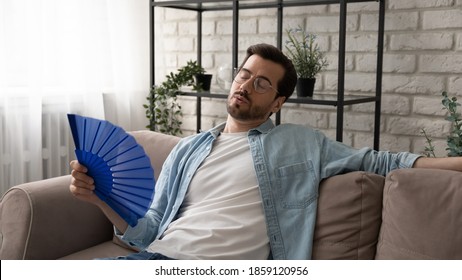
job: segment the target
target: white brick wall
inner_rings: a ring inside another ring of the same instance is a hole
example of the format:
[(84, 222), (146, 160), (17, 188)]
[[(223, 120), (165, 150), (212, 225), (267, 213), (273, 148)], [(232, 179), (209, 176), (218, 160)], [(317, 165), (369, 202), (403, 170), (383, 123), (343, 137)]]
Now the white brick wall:
[[(439, 155), (445, 155), (445, 137), (452, 127), (445, 121), (441, 103), (441, 92), (446, 91), (462, 99), (462, 0), (386, 0), (386, 9), (381, 138), (381, 149), (394, 151), (407, 150), (419, 153), (424, 150), (425, 140), (420, 132), (423, 127), (433, 139)], [(348, 6), (347, 31), (346, 94), (357, 93), (373, 94), (375, 85), (378, 3), (354, 3)], [(156, 8), (156, 81), (161, 82), (167, 71), (173, 71), (187, 60), (196, 58), (196, 16), (194, 12)], [(337, 86), (338, 17), (339, 5), (321, 5), (315, 6), (284, 8), (284, 28), (302, 25), (319, 35), (319, 44), (327, 53), (330, 64), (327, 70), (318, 77), (315, 94), (335, 93)], [(215, 74), (220, 65), (231, 63), (232, 16), (230, 11), (203, 12), (203, 53), (202, 62), (208, 72)], [(241, 10), (239, 17), (239, 61), (248, 45), (261, 42), (276, 44), (276, 9), (260, 9), (256, 10)], [(291, 122), (312, 126), (321, 130), (331, 137), (335, 137), (336, 112), (334, 107), (287, 104), (281, 115), (282, 122)], [(344, 142), (357, 147), (372, 146), (373, 113), (374, 107), (372, 103), (345, 107), (345, 123)], [(225, 100), (202, 99), (202, 129), (207, 129), (226, 119)], [(196, 126), (196, 115), (195, 98), (180, 98), (184, 112), (183, 127), (186, 135), (194, 133)], [(218, 88), (215, 83), (211, 89)]]

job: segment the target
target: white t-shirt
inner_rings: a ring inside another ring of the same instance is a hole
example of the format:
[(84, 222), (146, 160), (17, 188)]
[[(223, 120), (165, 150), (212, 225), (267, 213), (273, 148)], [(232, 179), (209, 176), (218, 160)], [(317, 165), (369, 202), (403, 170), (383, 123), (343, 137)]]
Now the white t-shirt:
[(171, 223), (161, 238), (150, 245), (148, 251), (160, 253), (169, 257), (177, 259), (267, 259), (270, 250), (262, 204), (246, 132), (244, 133), (222, 133), (215, 142), (212, 151), (196, 172), (189, 187), (183, 204), (179, 211), (177, 219)]

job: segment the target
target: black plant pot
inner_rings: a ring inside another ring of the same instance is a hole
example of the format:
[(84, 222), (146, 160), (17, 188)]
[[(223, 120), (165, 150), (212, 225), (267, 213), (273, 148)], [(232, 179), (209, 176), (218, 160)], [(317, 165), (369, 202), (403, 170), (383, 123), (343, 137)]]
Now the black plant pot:
[(211, 82), (213, 74), (196, 74), (195, 77), (196, 85), (201, 87), (203, 91), (210, 91)]
[(315, 78), (298, 78), (296, 86), (297, 97), (313, 97), (314, 87), (316, 80)]

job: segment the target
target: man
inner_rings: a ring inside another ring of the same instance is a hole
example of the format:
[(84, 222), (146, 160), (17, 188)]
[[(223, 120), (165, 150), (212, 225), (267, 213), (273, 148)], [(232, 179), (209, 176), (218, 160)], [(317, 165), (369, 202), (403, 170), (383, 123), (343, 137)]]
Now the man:
[(269, 118), (271, 114), (278, 112), (285, 101), (293, 92), (297, 78), (293, 65), (276, 47), (265, 44), (258, 44), (248, 48), (246, 57), (232, 85), (227, 102), (228, 117), (226, 122), (206, 132), (182, 139), (166, 160), (156, 185), (155, 197), (150, 209), (144, 218), (140, 219), (135, 227), (131, 227), (107, 205), (94, 194), (93, 179), (85, 175), (86, 168), (75, 161), (71, 162), (73, 180), (69, 189), (75, 196), (98, 206), (114, 224), (116, 231), (125, 241), (142, 249), (141, 253), (125, 257), (133, 259), (309, 259), (311, 255), (317, 203), (318, 186), (322, 179), (341, 173), (357, 170), (369, 171), (384, 175), (393, 169), (417, 167), (461, 170), (461, 158), (433, 159), (420, 157), (416, 154), (379, 152), (366, 148), (358, 150), (329, 139), (319, 132), (309, 128), (288, 124), (274, 126)]

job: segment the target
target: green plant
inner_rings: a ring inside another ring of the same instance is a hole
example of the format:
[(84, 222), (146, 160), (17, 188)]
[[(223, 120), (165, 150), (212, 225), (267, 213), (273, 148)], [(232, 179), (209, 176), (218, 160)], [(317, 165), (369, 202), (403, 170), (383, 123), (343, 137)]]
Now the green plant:
[(296, 28), (291, 28), (286, 30), (288, 38), (285, 45), (288, 56), (292, 61), (299, 77), (302, 78), (314, 78), (317, 74), (328, 66), (328, 63), (326, 58), (316, 42), (316, 35), (306, 32), (303, 28), (300, 27)]
[(426, 133), (425, 129), (421, 129), (421, 132), (424, 136), (428, 145), (428, 146), (425, 147), (424, 152), (424, 156), (429, 157), (436, 157), (435, 152), (435, 147), (433, 144), (433, 139)]
[(457, 112), (457, 107), (461, 106), (457, 101), (456, 97), (449, 98), (446, 92), (442, 92), (443, 97), (442, 104), (449, 114), (444, 118), (452, 123), (452, 129), (450, 133), (447, 137), (447, 146), (446, 151), (448, 151), (448, 156), (462, 156), (462, 131), (461, 129), (462, 125), (461, 114)]
[(198, 91), (201, 89), (201, 85), (195, 84), (194, 75), (205, 73), (205, 70), (195, 61), (189, 60), (186, 65), (178, 69), (176, 73), (170, 72), (170, 74), (166, 75), (166, 80), (159, 85), (153, 86), (147, 98), (148, 103), (143, 105), (146, 110), (146, 116), (150, 122), (146, 127), (150, 130), (172, 135), (182, 135), (181, 126), (182, 122), (181, 119), (183, 115), (179, 104), (177, 98), (181, 88), (185, 86), (192, 86), (193, 90)]
[[(450, 133), (446, 138), (447, 146), (446, 150), (449, 157), (458, 156), (462, 156), (462, 123), (461, 114), (457, 112), (458, 107), (462, 105), (457, 102), (457, 97), (448, 97), (447, 91), (442, 93), (442, 103), (443, 107), (448, 113), (444, 120), (450, 121), (452, 125), (452, 129)], [(424, 130), (422, 128), (422, 132), (426, 138), (426, 141), (429, 147), (425, 147), (425, 155), (435, 157), (434, 151), (434, 147), (432, 144), (432, 139), (428, 137)]]

